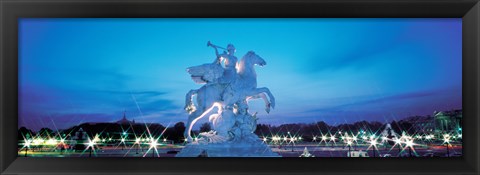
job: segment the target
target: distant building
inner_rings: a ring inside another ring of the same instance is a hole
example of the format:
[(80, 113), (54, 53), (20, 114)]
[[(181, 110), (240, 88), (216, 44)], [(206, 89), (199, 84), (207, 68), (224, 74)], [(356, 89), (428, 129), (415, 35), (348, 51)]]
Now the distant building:
[(123, 116), (124, 117), (116, 122), (118, 124), (135, 124), (135, 120), (129, 121), (126, 117), (126, 111), (124, 111)]
[(459, 131), (462, 127), (462, 110), (452, 110), (450, 111), (446, 111), (434, 112), (434, 117), (435, 133), (450, 133)]
[(417, 134), (430, 134), (434, 133), (440, 135), (446, 133), (460, 133), (462, 126), (462, 110), (452, 110), (448, 111), (441, 111), (439, 112), (435, 111), (432, 116), (411, 116), (403, 120), (411, 123), (413, 128)]

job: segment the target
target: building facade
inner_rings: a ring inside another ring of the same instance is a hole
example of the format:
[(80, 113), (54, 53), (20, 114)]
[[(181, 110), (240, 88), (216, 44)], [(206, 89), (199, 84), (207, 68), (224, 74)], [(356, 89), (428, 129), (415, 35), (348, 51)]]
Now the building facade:
[(434, 112), (435, 133), (456, 133), (462, 130), (462, 110), (452, 110), (450, 111), (446, 111)]

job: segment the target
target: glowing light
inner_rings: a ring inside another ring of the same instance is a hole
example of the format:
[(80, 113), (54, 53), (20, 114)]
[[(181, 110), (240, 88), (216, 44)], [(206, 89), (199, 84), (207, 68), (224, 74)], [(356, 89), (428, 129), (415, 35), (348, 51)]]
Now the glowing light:
[(327, 140), (327, 136), (322, 136), (322, 141), (323, 141)]
[(24, 147), (30, 147), (30, 146), (32, 142), (31, 140), (25, 140)]
[(281, 139), (277, 136), (273, 136), (272, 139), (272, 140), (276, 142), (277, 141)]
[(283, 138), (285, 142), (286, 141), (289, 139), (286, 137)]
[(374, 146), (378, 144), (376, 140), (371, 140), (370, 143), (373, 147)]
[(122, 138), (121, 141), (122, 143), (125, 142), (125, 138)]
[(314, 142), (316, 139), (316, 137), (313, 137)]
[(140, 142), (140, 138), (138, 138), (135, 140), (135, 144), (139, 144)]
[(126, 135), (128, 133), (124, 132), (123, 131), (123, 135)]
[(57, 143), (58, 142), (54, 139), (50, 139), (45, 143), (48, 145), (56, 145)]
[(401, 140), (397, 138), (395, 140), (396, 145), (397, 144), (401, 144)]
[(352, 145), (352, 141), (348, 140), (347, 143), (348, 145)]
[(447, 145), (450, 141), (450, 135), (448, 134), (446, 134), (442, 137), (444, 137), (444, 143), (447, 143)]
[(406, 143), (407, 148), (408, 147), (412, 147), (414, 145), (413, 140), (407, 140)]
[(100, 136), (96, 135), (93, 140), (95, 142), (96, 142), (100, 141), (99, 137)]
[(355, 141), (357, 141), (357, 137), (355, 136), (354, 135), (352, 139)]
[(450, 138), (446, 138), (445, 140), (444, 138), (444, 143), (449, 143), (450, 142)]
[(267, 140), (267, 138), (264, 137), (263, 140), (265, 143)]
[(94, 149), (94, 145), (96, 144), (94, 140), (90, 140), (89, 138), (87, 145), (87, 148), (85, 149), (90, 149), (88, 148)]
[(150, 148), (156, 148), (157, 144), (158, 144), (157, 141), (158, 140), (153, 140), (152, 138), (152, 141), (150, 143)]
[(333, 135), (331, 135), (331, 139), (329, 140), (335, 141), (336, 139), (337, 138)]
[(35, 140), (34, 138), (32, 145), (41, 145), (44, 141), (44, 140), (40, 138), (36, 138)]
[(88, 147), (90, 147), (94, 146), (95, 142), (91, 141), (88, 143)]

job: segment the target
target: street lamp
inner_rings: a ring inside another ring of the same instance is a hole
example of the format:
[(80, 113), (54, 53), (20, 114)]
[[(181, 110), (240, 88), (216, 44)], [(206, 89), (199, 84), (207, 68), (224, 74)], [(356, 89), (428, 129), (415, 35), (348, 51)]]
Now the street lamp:
[(355, 151), (358, 144), (357, 137), (357, 136), (353, 135), (355, 136), (352, 136), (352, 139), (355, 143), (355, 149), (354, 147)]
[(444, 144), (446, 144), (447, 152), (447, 157), (449, 157), (450, 156), (449, 151), (450, 136), (449, 134), (446, 134), (442, 137), (444, 137)]
[(136, 138), (135, 143), (137, 146), (136, 150), (136, 154), (138, 154), (138, 149), (140, 146), (140, 141), (141, 139), (140, 138)]
[(92, 151), (95, 144), (96, 143), (92, 140), (89, 140), (87, 148), (89, 149), (89, 157), (91, 157)]
[(401, 140), (401, 139), (395, 137), (395, 145), (399, 144), (397, 145), (399, 145), (398, 154), (400, 155), (402, 149)]
[(121, 138), (121, 144), (123, 144), (122, 149), (123, 151), (126, 145), (125, 140), (125, 138)]
[(377, 141), (373, 139), (370, 141), (370, 143), (373, 148), (373, 157), (376, 157), (376, 149)]
[(411, 158), (412, 156), (412, 151), (413, 143), (413, 139), (409, 139), (406, 141), (406, 145), (409, 149), (409, 154)]
[(349, 147), (348, 157), (351, 157), (351, 149), (352, 141), (348, 140), (347, 143), (347, 144)]
[(332, 143), (332, 148), (333, 148), (335, 143), (336, 143), (335, 140), (336, 142), (336, 138), (335, 135), (331, 135), (330, 140), (330, 141), (334, 141)]
[(295, 138), (291, 136), (291, 133), (289, 132), (286, 133), (290, 136), (290, 140), (292, 147), (291, 145), (291, 150), (293, 153), (294, 149), (294, 140)]
[(150, 149), (152, 149), (152, 157), (155, 157), (155, 153), (157, 144), (157, 140), (154, 140), (152, 137), (150, 144)]
[(26, 148), (25, 151), (25, 157), (27, 157), (28, 148), (29, 148), (31, 144), (31, 140), (25, 140), (24, 147)]

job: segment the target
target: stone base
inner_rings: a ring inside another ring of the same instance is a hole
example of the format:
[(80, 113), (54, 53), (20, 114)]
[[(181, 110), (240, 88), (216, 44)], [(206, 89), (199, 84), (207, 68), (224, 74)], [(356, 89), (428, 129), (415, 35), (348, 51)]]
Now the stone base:
[(281, 157), (279, 154), (272, 152), (269, 146), (264, 143), (259, 139), (256, 143), (246, 142), (234, 142), (212, 143), (208, 143), (206, 144), (197, 142), (193, 142), (186, 145), (175, 157)]

